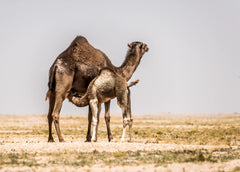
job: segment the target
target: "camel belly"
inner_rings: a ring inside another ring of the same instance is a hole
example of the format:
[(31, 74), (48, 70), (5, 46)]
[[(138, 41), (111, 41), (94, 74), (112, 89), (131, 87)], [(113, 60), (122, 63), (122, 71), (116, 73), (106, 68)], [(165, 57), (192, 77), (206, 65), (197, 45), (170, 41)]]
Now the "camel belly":
[(78, 63), (77, 63), (73, 82), (72, 87), (72, 88), (76, 93), (80, 95), (84, 95), (84, 94), (87, 90), (89, 83), (97, 76), (98, 72), (99, 71), (97, 67), (93, 66), (88, 66), (84, 64)]
[(89, 83), (91, 82), (91, 78), (87, 78), (87, 79), (80, 75), (75, 75), (72, 86), (72, 91), (78, 94), (79, 95), (84, 95), (87, 90)]
[(98, 99), (99, 103), (104, 103), (116, 97), (115, 94), (109, 93), (108, 96), (104, 95), (104, 96), (101, 94), (98, 95)]

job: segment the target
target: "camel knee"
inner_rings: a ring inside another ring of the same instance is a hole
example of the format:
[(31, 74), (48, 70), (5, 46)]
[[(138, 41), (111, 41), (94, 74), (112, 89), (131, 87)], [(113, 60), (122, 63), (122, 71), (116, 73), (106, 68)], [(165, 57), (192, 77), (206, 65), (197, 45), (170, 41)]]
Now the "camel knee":
[(52, 115), (52, 117), (53, 121), (58, 123), (59, 121), (59, 115)]
[(123, 128), (124, 128), (128, 125), (128, 121), (127, 118), (124, 118), (123, 121)]
[(129, 127), (132, 127), (133, 123), (133, 119), (129, 119), (131, 120), (128, 120), (128, 123)]
[(105, 116), (105, 121), (108, 123), (110, 123), (110, 116)]
[(129, 119), (125, 118), (123, 120), (123, 125), (124, 129), (127, 125), (130, 127), (132, 127), (133, 121), (133, 119)]

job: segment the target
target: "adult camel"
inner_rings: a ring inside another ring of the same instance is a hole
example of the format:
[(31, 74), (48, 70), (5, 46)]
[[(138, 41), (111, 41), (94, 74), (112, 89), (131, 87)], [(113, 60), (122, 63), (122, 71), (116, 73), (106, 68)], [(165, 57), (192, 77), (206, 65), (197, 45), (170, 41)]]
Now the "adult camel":
[[(148, 51), (148, 48), (146, 44), (139, 42), (135, 42), (128, 44), (129, 48), (125, 59), (122, 65), (119, 67), (114, 66), (106, 55), (101, 51), (95, 48), (90, 44), (88, 43), (87, 39), (82, 36), (77, 36), (72, 42), (69, 47), (58, 56), (51, 67), (49, 71), (49, 81), (48, 85), (49, 89), (47, 93), (47, 98), (49, 98), (49, 108), (48, 117), (49, 133), (48, 142), (54, 142), (52, 134), (52, 122), (54, 121), (55, 128), (60, 142), (64, 142), (61, 132), (59, 122), (59, 115), (62, 105), (63, 101), (66, 99), (70, 92), (79, 95), (84, 95), (86, 91), (91, 80), (94, 79), (102, 68), (107, 67), (121, 75), (127, 81), (130, 79), (139, 64), (142, 57), (144, 53)], [(105, 118), (107, 129), (109, 142), (113, 139), (110, 128), (110, 101), (105, 103)], [(88, 118), (88, 129), (86, 141), (91, 141), (91, 125), (92, 113), (89, 107)]]

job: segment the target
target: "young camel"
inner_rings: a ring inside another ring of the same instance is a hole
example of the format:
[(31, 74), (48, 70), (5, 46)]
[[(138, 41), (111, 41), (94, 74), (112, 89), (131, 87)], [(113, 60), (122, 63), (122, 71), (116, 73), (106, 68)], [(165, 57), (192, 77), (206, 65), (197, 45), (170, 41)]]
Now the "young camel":
[(140, 80), (137, 80), (132, 82), (128, 85), (125, 79), (121, 76), (112, 70), (108, 68), (104, 68), (98, 73), (100, 74), (91, 81), (85, 94), (83, 97), (77, 96), (72, 93), (71, 92), (68, 96), (69, 101), (80, 107), (89, 105), (92, 112), (93, 132), (91, 140), (95, 142), (97, 141), (97, 133), (99, 122), (99, 117), (101, 110), (101, 104), (106, 102), (116, 97), (118, 104), (122, 110), (123, 124), (123, 131), (121, 141), (124, 141), (126, 129), (126, 126), (129, 126), (129, 141), (131, 141), (131, 131), (133, 120), (131, 114), (130, 90), (129, 87), (135, 85)]

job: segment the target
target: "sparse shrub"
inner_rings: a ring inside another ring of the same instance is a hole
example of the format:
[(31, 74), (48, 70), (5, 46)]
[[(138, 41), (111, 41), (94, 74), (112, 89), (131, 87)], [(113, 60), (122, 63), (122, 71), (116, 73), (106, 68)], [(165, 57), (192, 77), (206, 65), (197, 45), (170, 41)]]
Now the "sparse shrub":
[(200, 161), (205, 161), (205, 158), (201, 151), (198, 153), (197, 160)]
[(240, 166), (236, 166), (233, 170), (233, 172), (239, 172), (240, 170)]
[(161, 135), (163, 134), (163, 132), (159, 130), (159, 131), (156, 132), (156, 134)]
[(114, 152), (113, 155), (115, 157), (121, 157), (125, 155), (125, 153), (121, 151), (116, 151), (118, 152)]

